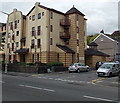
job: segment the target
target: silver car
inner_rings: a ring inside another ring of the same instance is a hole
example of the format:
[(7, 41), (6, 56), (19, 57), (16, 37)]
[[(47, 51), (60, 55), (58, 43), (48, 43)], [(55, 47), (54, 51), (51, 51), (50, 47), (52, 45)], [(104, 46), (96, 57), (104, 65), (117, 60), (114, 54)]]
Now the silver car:
[(104, 63), (103, 65), (98, 68), (97, 73), (98, 76), (107, 76), (118, 75), (120, 68), (120, 64), (116, 62), (107, 62), (109, 63)]
[(87, 71), (89, 71), (90, 67), (89, 69), (89, 66), (84, 65), (86, 64), (80, 63), (74, 63), (70, 65), (68, 69), (69, 73), (74, 72)]

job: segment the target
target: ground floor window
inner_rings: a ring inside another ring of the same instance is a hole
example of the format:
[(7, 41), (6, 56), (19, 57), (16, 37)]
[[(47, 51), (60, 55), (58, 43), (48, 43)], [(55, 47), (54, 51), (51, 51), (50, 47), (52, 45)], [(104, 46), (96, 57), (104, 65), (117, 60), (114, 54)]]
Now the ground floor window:
[(39, 54), (37, 54), (37, 63), (39, 60)]
[(34, 54), (32, 54), (32, 61), (34, 64)]
[(57, 60), (59, 63), (59, 52), (57, 55)]

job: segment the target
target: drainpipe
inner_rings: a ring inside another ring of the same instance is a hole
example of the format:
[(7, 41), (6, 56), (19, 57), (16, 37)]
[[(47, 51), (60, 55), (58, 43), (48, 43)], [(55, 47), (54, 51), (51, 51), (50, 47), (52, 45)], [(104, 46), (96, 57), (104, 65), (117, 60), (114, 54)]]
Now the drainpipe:
[(48, 62), (50, 62), (50, 9), (49, 11), (49, 18), (48, 31)]

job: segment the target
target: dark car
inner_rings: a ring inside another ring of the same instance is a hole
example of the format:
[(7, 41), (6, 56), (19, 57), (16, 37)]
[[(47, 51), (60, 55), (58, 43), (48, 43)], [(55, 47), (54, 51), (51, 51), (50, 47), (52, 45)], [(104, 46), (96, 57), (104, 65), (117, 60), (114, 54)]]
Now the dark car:
[(104, 62), (98, 61), (100, 62), (96, 62), (96, 69), (97, 71), (99, 67), (104, 63), (106, 62)]

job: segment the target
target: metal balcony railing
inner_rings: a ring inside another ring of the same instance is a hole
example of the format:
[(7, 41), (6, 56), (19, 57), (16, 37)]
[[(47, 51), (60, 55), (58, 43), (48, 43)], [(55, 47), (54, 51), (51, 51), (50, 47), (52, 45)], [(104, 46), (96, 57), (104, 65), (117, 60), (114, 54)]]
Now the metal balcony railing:
[(70, 26), (70, 21), (71, 23), (70, 19), (60, 19), (60, 25), (63, 26)]
[(63, 39), (70, 39), (70, 33), (68, 32), (60, 32), (60, 38)]

